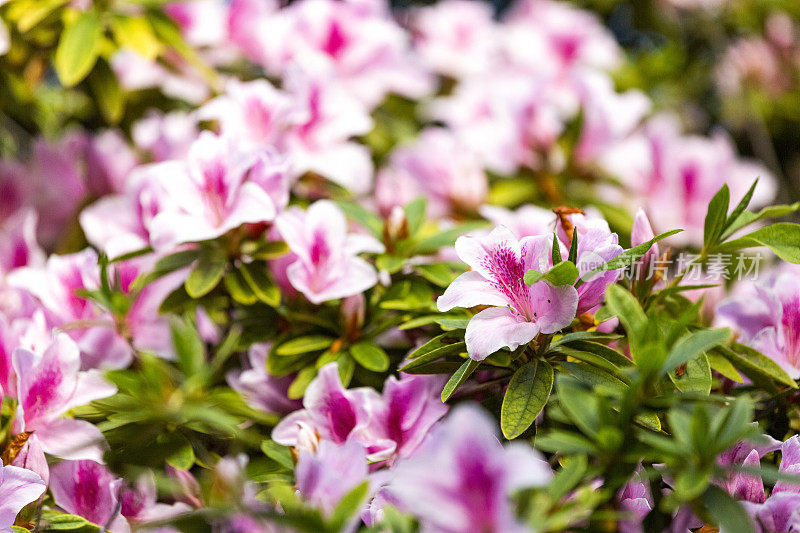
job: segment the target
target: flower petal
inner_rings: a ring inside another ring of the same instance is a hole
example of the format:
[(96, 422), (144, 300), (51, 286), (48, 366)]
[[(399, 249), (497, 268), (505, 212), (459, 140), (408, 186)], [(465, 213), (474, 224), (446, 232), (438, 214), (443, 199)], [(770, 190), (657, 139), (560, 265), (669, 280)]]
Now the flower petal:
[(508, 308), (494, 307), (482, 311), (471, 318), (467, 328), (465, 337), (468, 353), (473, 360), (480, 361), (502, 348), (507, 347), (512, 350), (523, 344), (530, 342), (540, 331), (538, 324), (521, 319)]

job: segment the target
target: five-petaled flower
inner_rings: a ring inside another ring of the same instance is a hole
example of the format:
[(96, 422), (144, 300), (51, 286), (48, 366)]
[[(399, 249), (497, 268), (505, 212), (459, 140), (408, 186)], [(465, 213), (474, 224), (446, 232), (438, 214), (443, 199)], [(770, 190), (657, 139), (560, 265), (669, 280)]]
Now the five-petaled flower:
[(539, 281), (528, 287), (524, 280), (525, 272), (530, 269), (545, 272), (551, 265), (551, 238), (547, 236), (528, 237), (518, 240), (510, 230), (500, 225), (485, 237), (460, 237), (455, 244), (457, 255), (473, 269), (461, 275), (451, 284), (437, 302), (440, 311), (447, 311), (455, 307), (493, 306), (478, 313), (469, 321), (466, 332), (467, 351), (472, 359), (481, 361), (504, 346), (512, 350), (533, 340), (539, 333), (552, 334), (569, 325), (575, 316), (578, 304), (578, 293), (572, 285), (554, 286), (545, 281)]

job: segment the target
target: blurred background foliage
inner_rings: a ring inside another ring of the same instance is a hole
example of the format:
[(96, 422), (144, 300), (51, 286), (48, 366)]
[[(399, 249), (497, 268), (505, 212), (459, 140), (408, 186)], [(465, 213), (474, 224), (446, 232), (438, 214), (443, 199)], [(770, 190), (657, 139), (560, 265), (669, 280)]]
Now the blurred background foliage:
[[(676, 110), (689, 131), (705, 134), (721, 127), (731, 132), (741, 152), (757, 157), (784, 182), (778, 202), (800, 201), (800, 3), (795, 0), (576, 0), (572, 3), (599, 14), (627, 52), (628, 61), (614, 74), (619, 89), (641, 88), (654, 100), (655, 110)], [(119, 125), (124, 131), (149, 108), (180, 109), (187, 104), (153, 88), (123, 91), (111, 65), (114, 53), (124, 47), (149, 60), (206, 84), (212, 96), (219, 87), (218, 76), (205, 54), (188, 45), (167, 12), (169, 4), (161, 0), (0, 0), (0, 46), (8, 49), (0, 59), (0, 154), (26, 154), (30, 140), (40, 133), (52, 138), (75, 122), (90, 130)], [(508, 8), (509, 0), (493, 0), (499, 17)], [(392, 3), (399, 8), (418, 2), (403, 0)], [(257, 73), (237, 72), (244, 79)]]

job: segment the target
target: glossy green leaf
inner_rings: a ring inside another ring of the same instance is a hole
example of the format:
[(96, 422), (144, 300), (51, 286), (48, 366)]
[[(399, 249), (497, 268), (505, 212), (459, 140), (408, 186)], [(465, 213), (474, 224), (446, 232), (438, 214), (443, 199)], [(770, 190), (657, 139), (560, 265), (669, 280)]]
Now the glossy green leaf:
[(86, 77), (92, 69), (99, 55), (102, 43), (103, 33), (103, 26), (100, 14), (93, 8), (78, 14), (76, 18), (66, 25), (60, 39), (55, 54), (53, 65), (60, 81), (66, 87), (74, 86)]
[(730, 197), (729, 189), (726, 183), (723, 185), (712, 198), (709, 204), (704, 224), (704, 243), (707, 247), (710, 244), (716, 243), (722, 232), (726, 224)]
[(508, 439), (516, 438), (529, 428), (546, 404), (553, 386), (554, 375), (552, 367), (545, 361), (536, 359), (527, 363), (518, 369), (511, 378), (502, 403), (500, 422), (502, 433)]
[(275, 353), (280, 356), (289, 356), (307, 353), (314, 351), (320, 351), (326, 349), (334, 343), (334, 338), (323, 336), (304, 336), (287, 341), (276, 348)]
[(745, 248), (764, 246), (768, 248), (780, 258), (791, 263), (800, 263), (800, 225), (787, 222), (781, 222), (768, 225), (758, 229), (742, 237), (721, 244), (714, 249), (719, 252), (730, 252)]
[(374, 344), (367, 342), (359, 342), (350, 347), (350, 353), (357, 363), (366, 369), (375, 372), (384, 372), (388, 369), (390, 362), (388, 355), (379, 347)]
[(265, 262), (259, 261), (255, 262), (243, 264), (240, 269), (242, 276), (249, 285), (253, 292), (260, 301), (272, 307), (277, 307), (280, 303), (280, 291), (270, 275), (268, 268)]
[(452, 395), (472, 374), (476, 370), (480, 364), (480, 362), (471, 359), (467, 359), (451, 377), (445, 385), (441, 395), (442, 402), (446, 402)]
[(217, 286), (224, 275), (227, 264), (227, 259), (223, 251), (219, 248), (215, 246), (207, 246), (202, 249), (198, 259), (197, 263), (190, 273), (185, 283), (186, 292), (193, 298), (199, 298), (207, 294)]

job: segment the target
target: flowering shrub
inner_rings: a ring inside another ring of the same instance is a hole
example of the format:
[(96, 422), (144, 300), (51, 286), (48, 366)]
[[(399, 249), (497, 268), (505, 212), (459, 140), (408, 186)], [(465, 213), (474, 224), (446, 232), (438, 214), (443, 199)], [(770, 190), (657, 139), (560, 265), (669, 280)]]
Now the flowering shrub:
[[(201, 0), (187, 2), (0, 0), (0, 151), (0, 458), (0, 528), (4, 531), (442, 532), (577, 531), (662, 531), (787, 532), (800, 530), (800, 225), (790, 222), (800, 204), (775, 204), (792, 193), (780, 176), (782, 162), (745, 158), (731, 134), (691, 132), (679, 106), (667, 107), (650, 84), (631, 84), (632, 73), (648, 73), (644, 59), (626, 51), (596, 13), (556, 0), (518, 0), (497, 17), (488, 4), (462, 0), (394, 9), (378, 0)], [(712, 73), (726, 99), (752, 86), (777, 96), (793, 93), (798, 41), (790, 14), (765, 16), (766, 37), (741, 37), (731, 44)], [(719, 1), (662, 0), (665, 21), (700, 11), (727, 16)]]

